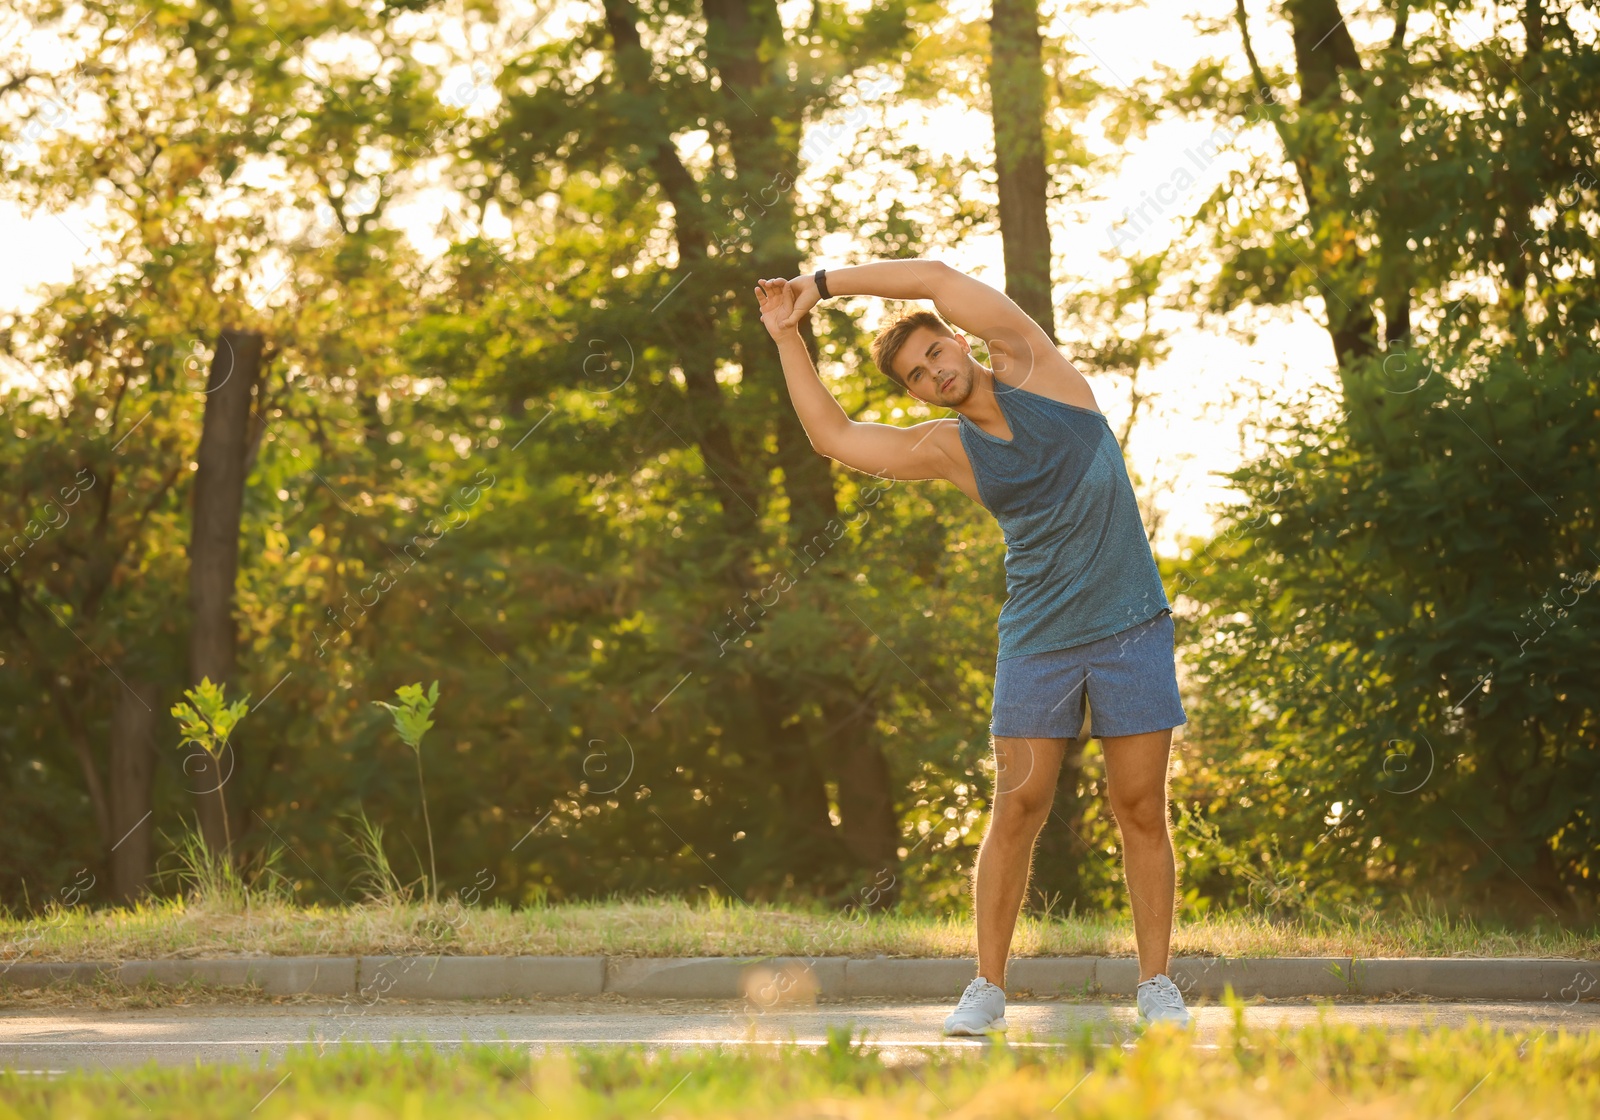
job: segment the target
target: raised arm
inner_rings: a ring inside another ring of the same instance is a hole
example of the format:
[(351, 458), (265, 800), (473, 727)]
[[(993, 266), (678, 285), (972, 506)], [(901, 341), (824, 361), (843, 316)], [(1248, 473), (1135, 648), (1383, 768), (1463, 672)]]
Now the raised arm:
[[(893, 299), (928, 299), (949, 323), (987, 343), (998, 374), (1018, 384), (1036, 369), (1077, 373), (1038, 324), (1002, 291), (937, 260), (915, 259), (878, 261), (826, 270), (826, 281), (831, 296), (867, 295)], [(797, 323), (819, 299), (813, 273), (789, 280), (796, 297), (792, 321)]]
[(815, 451), (868, 474), (897, 479), (929, 479), (949, 477), (948, 453), (942, 430), (954, 424), (949, 420), (935, 420), (908, 427), (852, 421), (821, 381), (797, 325), (799, 316), (793, 316), (794, 296), (791, 283), (781, 280), (762, 280), (756, 290), (763, 321), (777, 345), (790, 398)]

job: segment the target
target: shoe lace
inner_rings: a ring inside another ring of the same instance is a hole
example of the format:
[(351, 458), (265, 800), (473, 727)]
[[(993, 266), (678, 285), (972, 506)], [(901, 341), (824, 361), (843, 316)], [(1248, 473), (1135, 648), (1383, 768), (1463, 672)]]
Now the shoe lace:
[(958, 1003), (958, 1011), (976, 1007), (987, 992), (989, 985), (980, 978), (969, 983)]
[(1177, 1011), (1186, 1010), (1181, 993), (1174, 983), (1169, 980), (1163, 982), (1159, 980), (1148, 984), (1145, 990), (1149, 993), (1148, 999), (1159, 1008), (1163, 1010)]

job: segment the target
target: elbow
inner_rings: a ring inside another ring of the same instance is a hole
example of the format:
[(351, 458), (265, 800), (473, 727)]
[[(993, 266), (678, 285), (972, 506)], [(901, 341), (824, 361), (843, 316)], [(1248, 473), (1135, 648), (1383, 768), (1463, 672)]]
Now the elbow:
[(954, 267), (943, 261), (930, 259), (925, 261), (926, 268), (920, 270), (930, 298), (943, 314), (947, 315), (944, 308), (950, 296), (950, 288), (954, 279), (960, 275)]
[(813, 432), (808, 429), (807, 434), (814, 452), (822, 457), (835, 460), (839, 459), (841, 446), (848, 429), (842, 428)]

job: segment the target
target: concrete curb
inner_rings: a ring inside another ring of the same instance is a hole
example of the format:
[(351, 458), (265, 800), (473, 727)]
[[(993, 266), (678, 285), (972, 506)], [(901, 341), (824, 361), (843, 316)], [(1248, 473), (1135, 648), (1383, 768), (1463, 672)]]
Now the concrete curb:
[(313, 994), (322, 995), (344, 995), (356, 987), (357, 958), (253, 958), (133, 961), (123, 962), (117, 970), (116, 979), (128, 985), (155, 984), (175, 985), (187, 983), (240, 986), (255, 983), (271, 995)]
[(92, 983), (108, 975), (114, 975), (119, 967), (118, 962), (18, 962), (0, 970), (0, 986), (16, 987), (25, 989), (47, 986), (60, 983)]
[(1559, 1000), (1565, 1002), (1600, 996), (1600, 962), (1542, 959), (1474, 959), (1380, 958), (1353, 961), (1355, 985), (1362, 994), (1381, 995), (1415, 994), (1455, 999)]
[[(126, 984), (256, 984), (271, 995), (357, 996), (365, 1000), (619, 995), (632, 998), (747, 999), (763, 1007), (808, 998), (955, 998), (977, 971), (972, 959), (843, 958), (642, 958), (420, 956), (234, 958), (108, 962), (19, 962), (0, 966), (0, 987), (26, 989), (111, 978)], [(1171, 975), (1191, 1000), (1220, 998), (1229, 987), (1240, 997), (1422, 996), (1458, 1000), (1574, 1000), (1600, 998), (1600, 961), (1490, 958), (1337, 958), (1173, 958)], [(1132, 997), (1139, 972), (1132, 958), (1015, 958), (1009, 965), (1008, 987), (1012, 997), (1078, 995)]]
[(416, 957), (366, 956), (359, 958), (360, 993), (364, 998), (449, 999), (513, 996), (522, 998), (602, 994), (605, 975), (604, 957), (476, 957), (444, 956)]

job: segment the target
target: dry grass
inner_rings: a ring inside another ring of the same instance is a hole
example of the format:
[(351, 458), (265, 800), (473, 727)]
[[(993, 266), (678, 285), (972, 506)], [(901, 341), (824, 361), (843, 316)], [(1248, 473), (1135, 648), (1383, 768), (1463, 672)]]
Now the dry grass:
[[(269, 899), (241, 909), (164, 900), (130, 909), (58, 910), (36, 918), (0, 918), (0, 962), (372, 954), (688, 956), (835, 956), (972, 957), (976, 951), (970, 915), (936, 917), (894, 914), (836, 913), (787, 907), (657, 900), (563, 904), (514, 910), (507, 907), (463, 908), (458, 902), (305, 908)], [(1433, 914), (1280, 922), (1249, 914), (1229, 914), (1181, 921), (1173, 944), (1176, 955), (1277, 956), (1484, 956), (1600, 959), (1600, 930), (1544, 927), (1516, 930)], [(1134, 955), (1133, 929), (1124, 917), (1023, 918), (1014, 951), (1021, 956)]]
[(104, 978), (91, 982), (58, 983), (34, 988), (20, 988), (14, 985), (0, 986), (0, 1009), (7, 1012), (84, 1011), (114, 1011), (201, 1007), (282, 1004), (292, 1002), (291, 998), (268, 995), (257, 985), (213, 985), (196, 982), (178, 985), (150, 984), (129, 985), (110, 978)]

